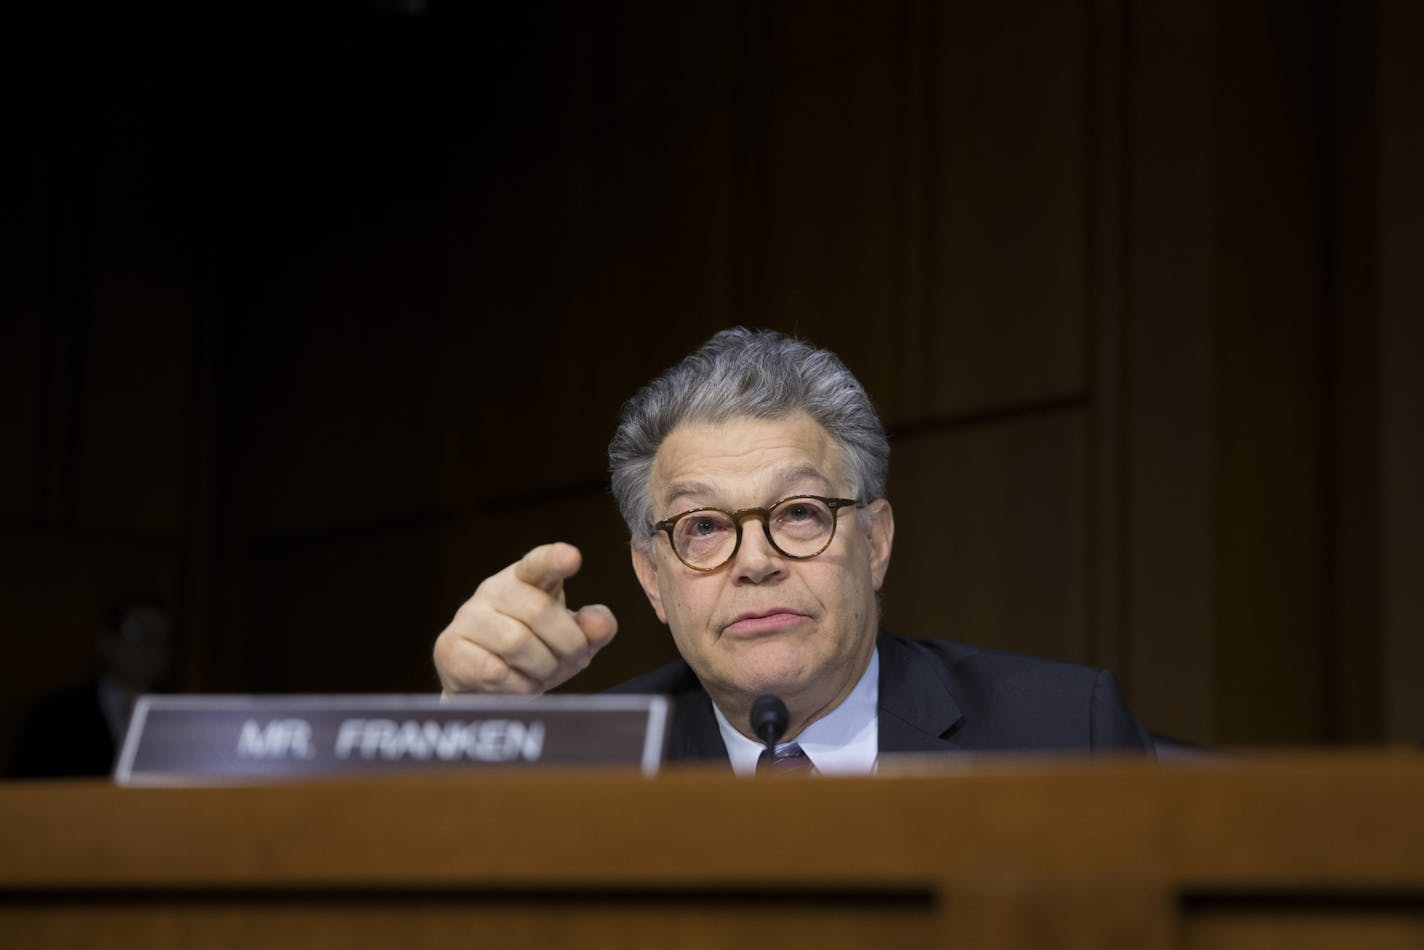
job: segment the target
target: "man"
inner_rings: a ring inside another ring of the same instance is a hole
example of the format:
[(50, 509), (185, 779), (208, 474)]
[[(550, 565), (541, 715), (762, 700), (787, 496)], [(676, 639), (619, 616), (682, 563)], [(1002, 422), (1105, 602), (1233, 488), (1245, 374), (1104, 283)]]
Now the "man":
[(103, 624), (93, 640), (99, 668), (96, 675), (76, 686), (42, 697), (29, 711), (13, 746), (9, 770), (12, 777), (60, 777), (110, 774), (136, 699), (166, 681), (172, 669), (175, 650), (175, 636), (170, 609), (159, 598), (149, 595), (127, 595), (116, 600), (106, 612)]
[[(912, 641), (878, 630), (878, 594), (890, 562), (895, 520), (885, 493), (889, 448), (883, 427), (861, 385), (834, 354), (770, 331), (723, 330), (627, 402), (609, 449), (613, 491), (630, 532), (633, 568), (658, 618), (668, 626), (683, 660), (632, 681), (616, 691), (672, 694), (677, 700), (668, 749), (670, 760), (728, 760), (740, 775), (755, 770), (762, 749), (748, 721), (753, 700), (764, 693), (779, 696), (789, 710), (783, 755), (827, 773), (871, 773), (881, 754), (1014, 749), (1149, 749), (1148, 735), (1128, 709), (1110, 673), (938, 640)], [(543, 545), (480, 585), (435, 643), (435, 660), (445, 692), (540, 693), (582, 670), (617, 631), (616, 619), (602, 604), (567, 610), (562, 584), (580, 568), (580, 553), (567, 543)]]

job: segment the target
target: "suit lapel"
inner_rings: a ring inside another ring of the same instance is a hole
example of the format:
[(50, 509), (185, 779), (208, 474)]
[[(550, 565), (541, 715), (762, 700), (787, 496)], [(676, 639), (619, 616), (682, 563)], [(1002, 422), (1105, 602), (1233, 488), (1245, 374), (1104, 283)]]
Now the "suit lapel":
[(946, 735), (963, 719), (961, 710), (951, 693), (943, 664), (911, 642), (883, 632), (877, 642), (880, 665), (878, 711), (879, 753), (945, 752), (958, 748), (958, 744)]
[[(964, 718), (950, 690), (944, 663), (912, 642), (883, 632), (877, 642), (880, 665), (877, 714), (879, 753), (946, 752), (962, 747), (949, 734)], [(708, 695), (698, 687), (678, 692), (668, 751), (669, 761), (730, 761)]]
[(712, 708), (710, 697), (699, 687), (677, 695), (673, 719), (670, 730), (668, 757), (670, 761), (721, 761), (730, 765), (728, 753)]

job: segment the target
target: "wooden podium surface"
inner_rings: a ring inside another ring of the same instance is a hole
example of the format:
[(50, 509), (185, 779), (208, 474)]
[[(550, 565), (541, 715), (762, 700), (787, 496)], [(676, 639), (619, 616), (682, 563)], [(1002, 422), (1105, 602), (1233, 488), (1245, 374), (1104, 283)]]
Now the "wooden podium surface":
[(1220, 760), (1182, 765), (1005, 760), (865, 779), (738, 780), (717, 771), (679, 770), (651, 779), (628, 773), (540, 772), (219, 788), (124, 789), (102, 782), (0, 783), (0, 947), (329, 947), (728, 946), (1092, 948), (1424, 948), (1424, 757), (1402, 752)]

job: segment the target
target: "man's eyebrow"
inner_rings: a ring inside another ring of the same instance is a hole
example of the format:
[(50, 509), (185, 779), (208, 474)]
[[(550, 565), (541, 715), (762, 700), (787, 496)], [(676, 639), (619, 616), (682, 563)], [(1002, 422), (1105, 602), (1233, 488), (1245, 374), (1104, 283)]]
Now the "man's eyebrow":
[(688, 497), (700, 497), (704, 498), (715, 495), (714, 490), (707, 483), (692, 481), (673, 483), (667, 489), (664, 494), (664, 503), (670, 506), (679, 498)]

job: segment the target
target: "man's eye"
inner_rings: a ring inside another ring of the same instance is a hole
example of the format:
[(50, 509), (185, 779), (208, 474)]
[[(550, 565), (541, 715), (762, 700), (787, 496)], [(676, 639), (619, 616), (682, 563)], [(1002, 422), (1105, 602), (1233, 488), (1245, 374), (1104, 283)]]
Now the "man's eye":
[(691, 533), (700, 536), (706, 536), (716, 532), (720, 528), (718, 523), (715, 519), (707, 518), (692, 519)]
[(802, 504), (792, 504), (786, 509), (785, 518), (790, 521), (801, 521), (814, 517), (814, 511), (810, 505)]

